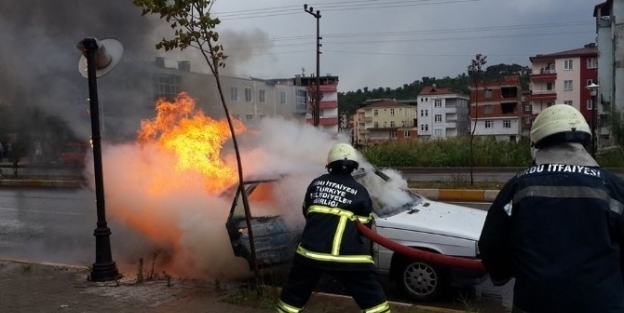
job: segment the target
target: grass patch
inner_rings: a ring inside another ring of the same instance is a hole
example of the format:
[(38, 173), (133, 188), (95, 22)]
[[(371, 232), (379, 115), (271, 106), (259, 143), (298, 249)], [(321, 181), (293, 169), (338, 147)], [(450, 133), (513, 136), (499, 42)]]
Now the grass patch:
[(275, 309), (279, 296), (279, 289), (276, 287), (272, 287), (264, 286), (257, 288), (246, 284), (234, 292), (225, 297), (222, 301), (226, 303), (242, 306), (258, 308), (259, 309)]

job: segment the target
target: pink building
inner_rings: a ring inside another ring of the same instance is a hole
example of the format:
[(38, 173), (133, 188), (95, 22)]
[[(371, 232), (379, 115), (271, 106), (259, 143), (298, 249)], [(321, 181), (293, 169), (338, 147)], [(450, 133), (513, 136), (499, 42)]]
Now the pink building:
[[(320, 77), (320, 86), (319, 88), (322, 95), (320, 103), (319, 126), (329, 133), (338, 133), (339, 120), (338, 113), (338, 88), (337, 88), (339, 80), (337, 76), (332, 76), (328, 75)], [(307, 86), (308, 94), (308, 108), (310, 109), (305, 116), (307, 123), (312, 124), (314, 123), (311, 110), (315, 100), (316, 81), (316, 77), (312, 76), (308, 77), (295, 77), (296, 85)]]
[(580, 110), (591, 125), (592, 116), (599, 112), (591, 112), (597, 109), (593, 104), (591, 95), (586, 87), (593, 82), (597, 82), (597, 64), (598, 51), (595, 44), (589, 44), (582, 48), (549, 54), (540, 54), (529, 58), (532, 64), (531, 82), (532, 112), (534, 117), (548, 106), (561, 103), (571, 105)]

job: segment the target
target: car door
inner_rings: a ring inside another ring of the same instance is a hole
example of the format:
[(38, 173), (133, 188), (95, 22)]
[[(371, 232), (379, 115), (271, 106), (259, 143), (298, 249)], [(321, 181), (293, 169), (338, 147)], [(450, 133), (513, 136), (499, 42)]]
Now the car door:
[[(255, 181), (245, 181), (244, 188), (249, 202), (250, 220), (254, 241), (257, 262), (259, 268), (267, 268), (287, 263), (292, 260), (302, 231), (288, 224), (285, 218), (280, 215), (266, 214), (267, 208), (277, 203), (273, 189), (278, 180), (257, 180)], [(246, 259), (251, 269), (253, 269), (253, 259), (247, 222), (240, 188), (236, 188), (228, 193), (232, 196), (232, 203), (226, 226), (233, 250), (235, 255)]]

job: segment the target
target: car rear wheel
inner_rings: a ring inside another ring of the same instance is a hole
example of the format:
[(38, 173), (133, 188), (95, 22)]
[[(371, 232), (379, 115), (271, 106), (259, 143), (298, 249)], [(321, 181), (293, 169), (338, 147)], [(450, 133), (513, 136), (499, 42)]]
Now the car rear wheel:
[(397, 272), (398, 276), (396, 280), (397, 287), (409, 298), (416, 301), (430, 301), (436, 299), (441, 295), (447, 284), (447, 275), (445, 269), (423, 262), (414, 260), (409, 260), (405, 259), (400, 262), (400, 266)]

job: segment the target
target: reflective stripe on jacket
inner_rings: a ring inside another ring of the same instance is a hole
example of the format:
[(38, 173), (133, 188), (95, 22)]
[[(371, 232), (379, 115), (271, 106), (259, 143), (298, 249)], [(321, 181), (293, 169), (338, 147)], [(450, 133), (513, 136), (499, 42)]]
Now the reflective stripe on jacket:
[(489, 210), (479, 242), (481, 257), (493, 281), (502, 281), (515, 276), (514, 293), (514, 305), (527, 312), (624, 312), (624, 281), (622, 271), (622, 246), (624, 242), (624, 220), (622, 214), (624, 207), (624, 182), (616, 176), (600, 168), (577, 165), (551, 164), (540, 164), (523, 171), (510, 180), (501, 190)]
[(325, 174), (312, 181), (307, 190), (304, 202), (304, 212), (306, 219), (306, 224), (297, 253), (306, 258), (322, 262), (336, 263), (369, 264), (374, 263), (370, 253), (370, 242), (357, 231), (356, 221), (367, 224), (372, 220), (372, 201), (366, 189), (349, 175)]

